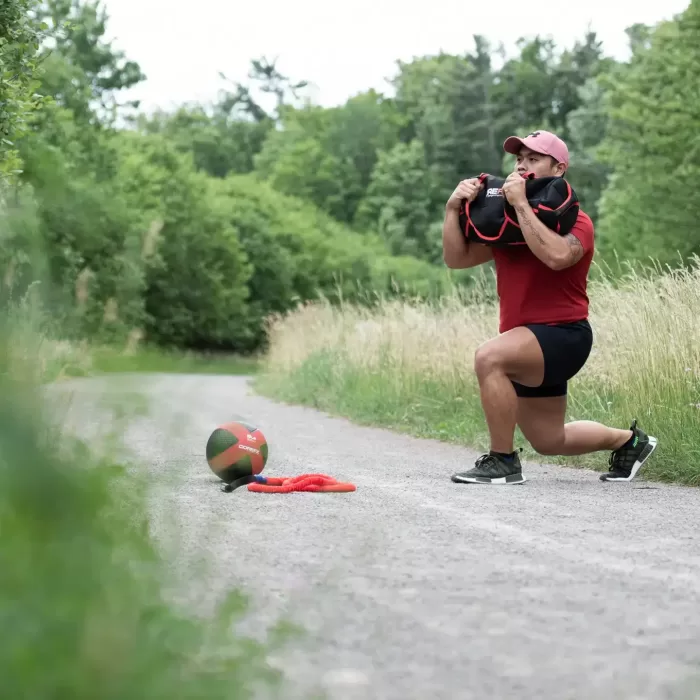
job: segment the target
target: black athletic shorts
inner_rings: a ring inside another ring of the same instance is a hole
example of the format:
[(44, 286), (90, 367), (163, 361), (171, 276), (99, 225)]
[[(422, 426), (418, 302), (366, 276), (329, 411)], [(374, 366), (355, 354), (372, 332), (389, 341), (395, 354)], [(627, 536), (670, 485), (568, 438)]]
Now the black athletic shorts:
[(567, 382), (583, 368), (591, 352), (593, 340), (592, 328), (587, 320), (553, 325), (541, 324), (530, 324), (526, 325), (536, 336), (544, 354), (544, 378), (540, 387), (528, 387), (512, 381), (518, 397), (549, 397), (567, 395)]

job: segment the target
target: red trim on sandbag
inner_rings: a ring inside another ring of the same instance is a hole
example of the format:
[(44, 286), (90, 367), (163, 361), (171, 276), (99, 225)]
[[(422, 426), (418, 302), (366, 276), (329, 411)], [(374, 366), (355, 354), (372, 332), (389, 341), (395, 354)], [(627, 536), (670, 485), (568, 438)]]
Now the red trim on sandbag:
[[(500, 239), (503, 234), (507, 222), (504, 223), (499, 232), (495, 237), (488, 237), (481, 233), (473, 223), (469, 214), (470, 202), (466, 201), (465, 211), (467, 219), (467, 229), (471, 226), (479, 238), (486, 241), (496, 241)], [(481, 173), (478, 179), (483, 184), (489, 176), (487, 173)]]
[(507, 212), (504, 207), (504, 214), (506, 223), (509, 222), (513, 224), (515, 226), (520, 229), (521, 228), (519, 222), (514, 220), (510, 218)]
[(473, 223), (471, 219), (468, 214), (467, 226), (471, 225), (478, 237), (486, 241), (496, 241), (500, 239), (505, 229), (506, 223), (505, 221), (499, 232), (496, 236), (492, 237), (488, 237), (481, 233), (478, 229)]
[(567, 187), (567, 196), (564, 202), (560, 206), (555, 209), (550, 208), (542, 204), (539, 205), (540, 208), (551, 212), (558, 211), (563, 208), (568, 206), (572, 199), (572, 189), (568, 181), (564, 180)]

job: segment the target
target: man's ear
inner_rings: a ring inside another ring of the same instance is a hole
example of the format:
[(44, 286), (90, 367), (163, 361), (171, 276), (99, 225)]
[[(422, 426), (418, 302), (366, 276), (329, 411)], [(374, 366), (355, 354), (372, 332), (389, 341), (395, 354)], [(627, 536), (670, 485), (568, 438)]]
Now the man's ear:
[(558, 163), (554, 158), (550, 156), (553, 165), (555, 170), (556, 175), (563, 177), (567, 170), (567, 166), (563, 163)]

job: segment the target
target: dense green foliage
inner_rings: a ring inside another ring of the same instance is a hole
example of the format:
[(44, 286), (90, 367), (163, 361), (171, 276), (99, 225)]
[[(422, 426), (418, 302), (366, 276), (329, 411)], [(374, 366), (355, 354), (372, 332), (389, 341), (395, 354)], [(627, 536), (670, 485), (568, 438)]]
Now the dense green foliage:
[[(291, 79), (265, 59), (251, 61), (250, 84), (226, 82), (213, 104), (184, 105), (170, 113), (145, 114), (121, 98), (124, 90), (145, 79), (139, 67), (104, 40), (108, 18), (93, 0), (16, 0), (2, 4), (6, 39), (0, 44), (4, 109), (0, 114), (4, 173), (23, 168), (15, 182), (13, 215), (25, 224), (10, 253), (2, 253), (18, 278), (37, 275), (27, 251), (42, 248), (47, 262), (41, 274), (56, 316), (66, 334), (122, 342), (129, 334), (163, 346), (248, 352), (264, 346), (266, 318), (317, 296), (371, 303), (377, 294), (437, 295), (453, 284), (471, 285), (473, 273), (447, 271), (442, 263), (441, 226), (444, 203), (459, 179), (486, 171), (503, 173), (511, 166), (501, 147), (508, 134), (550, 127), (568, 140), (573, 157), (569, 177), (598, 228), (600, 256), (606, 261), (655, 259), (677, 265), (699, 250), (700, 241), (692, 226), (695, 129), (700, 105), (691, 76), (700, 44), (700, 1), (692, 2), (682, 17), (657, 27), (630, 26), (631, 61), (619, 62), (605, 56), (595, 33), (585, 33), (575, 45), (562, 51), (545, 36), (519, 42), (514, 56), (501, 62), (500, 51), (476, 35), (473, 50), (460, 55), (438, 54), (398, 63), (391, 96), (369, 90), (328, 109), (304, 100), (305, 82)], [(274, 95), (274, 110), (262, 108), (259, 95)]]
[(3, 0), (0, 4), (0, 175), (6, 176), (19, 166), (14, 140), (25, 132), (27, 120), (32, 109), (37, 106), (39, 98), (35, 91), (38, 84), (36, 78), (37, 54), (40, 37), (39, 32), (43, 27), (33, 23), (28, 11), (33, 4), (31, 0)]
[(637, 259), (651, 256), (672, 264), (700, 253), (700, 236), (695, 220), (698, 198), (697, 178), (700, 173), (698, 126), (700, 122), (700, 96), (696, 74), (700, 59), (700, 2), (692, 2), (678, 22), (664, 24), (655, 33), (641, 34), (635, 55), (619, 79), (614, 75), (605, 76), (604, 88), (608, 91), (609, 116), (608, 137), (604, 145), (604, 158), (615, 167), (600, 202), (603, 229), (607, 237), (607, 249), (616, 248), (622, 257)]

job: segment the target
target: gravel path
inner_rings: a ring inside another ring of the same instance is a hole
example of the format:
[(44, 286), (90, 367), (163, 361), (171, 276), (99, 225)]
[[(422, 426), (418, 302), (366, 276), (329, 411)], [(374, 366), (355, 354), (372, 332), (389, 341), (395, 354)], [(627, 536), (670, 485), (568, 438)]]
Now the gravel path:
[[(305, 626), (307, 635), (277, 660), (291, 679), (284, 699), (308, 697), (320, 690), (331, 700), (653, 700), (700, 697), (700, 490), (646, 483), (603, 484), (594, 472), (525, 462), (526, 485), (497, 487), (452, 484), (449, 474), (473, 460), (476, 454), (461, 447), (365, 428), (304, 408), (281, 405), (252, 394), (244, 377), (151, 375), (65, 382), (60, 387), (77, 391), (73, 415), (91, 415), (91, 421), (76, 422), (82, 432), (107, 430), (111, 422), (90, 403), (99, 395), (122, 403), (133, 389), (149, 397), (150, 415), (130, 423), (123, 440), (152, 474), (153, 531), (188, 584), (178, 595), (205, 610), (227, 589), (240, 585), (252, 595), (255, 608), (244, 629), (256, 633), (283, 615)], [(208, 435), (218, 423), (239, 418), (255, 422), (269, 439), (270, 457), (265, 473), (274, 477), (319, 471), (356, 484), (358, 491), (348, 494), (257, 494), (244, 489), (223, 494), (202, 456)], [(210, 559), (206, 574), (196, 568), (202, 555)]]

